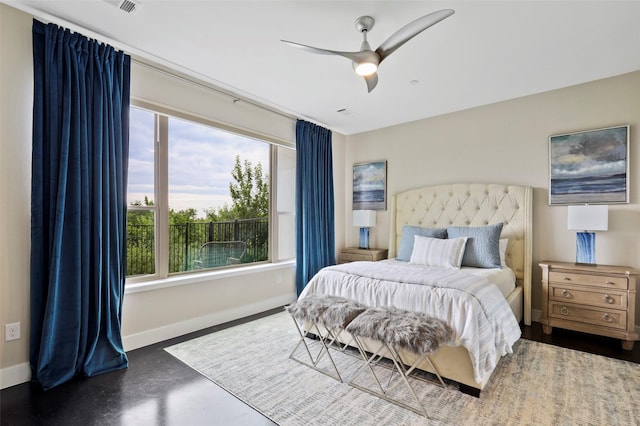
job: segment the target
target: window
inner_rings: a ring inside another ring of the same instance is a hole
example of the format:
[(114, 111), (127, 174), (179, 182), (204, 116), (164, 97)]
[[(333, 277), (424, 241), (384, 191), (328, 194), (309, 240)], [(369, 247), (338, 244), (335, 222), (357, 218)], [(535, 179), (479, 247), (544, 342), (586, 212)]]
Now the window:
[(130, 108), (130, 134), (127, 202), (128, 206), (127, 223), (127, 276), (136, 275), (155, 275), (156, 271), (155, 253), (156, 249), (155, 226), (156, 222), (155, 189), (155, 113), (137, 108)]
[[(295, 152), (291, 149), (222, 129), (205, 120), (180, 114), (172, 115), (131, 106), (130, 119), (130, 148), (128, 181), (127, 274), (129, 278), (161, 278), (180, 273), (194, 273), (293, 257), (293, 209), (295, 169)], [(272, 215), (277, 221), (271, 225)], [(281, 176), (275, 176), (281, 167)]]

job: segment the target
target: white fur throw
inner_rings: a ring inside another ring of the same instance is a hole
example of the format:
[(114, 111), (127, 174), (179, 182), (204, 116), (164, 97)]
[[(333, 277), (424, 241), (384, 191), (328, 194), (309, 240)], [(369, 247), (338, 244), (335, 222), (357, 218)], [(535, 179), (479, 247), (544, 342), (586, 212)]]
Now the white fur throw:
[(455, 335), (452, 328), (442, 320), (431, 317), (424, 313), (404, 310), (393, 307), (379, 307), (368, 309), (353, 320), (346, 329), (350, 334), (383, 342), (396, 349), (401, 348), (419, 355), (434, 352), (441, 344), (451, 341)]
[(329, 329), (344, 328), (356, 317), (366, 310), (366, 306), (351, 300), (335, 296), (308, 296), (297, 301), (286, 307), (286, 310), (296, 319), (302, 321), (309, 321), (323, 325)]

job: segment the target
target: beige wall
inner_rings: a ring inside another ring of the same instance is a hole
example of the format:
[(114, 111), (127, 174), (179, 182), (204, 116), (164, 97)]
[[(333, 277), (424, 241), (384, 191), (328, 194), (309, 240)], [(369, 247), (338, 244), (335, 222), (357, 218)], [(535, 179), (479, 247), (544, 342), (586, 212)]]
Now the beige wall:
[[(28, 360), (28, 334), (29, 312), (28, 308), (29, 286), (30, 229), (31, 126), (33, 90), (32, 75), (31, 18), (5, 5), (0, 5), (0, 272), (0, 355), (0, 369), (24, 363)], [(4, 323), (21, 322), (21, 340), (4, 343)]]
[[(334, 133), (334, 177), (336, 201), (336, 241), (338, 248), (357, 244), (356, 230), (351, 225), (351, 168), (353, 163), (372, 160), (388, 160), (388, 193), (430, 184), (473, 181), (524, 184), (534, 186), (534, 262), (546, 259), (573, 261), (575, 234), (566, 230), (566, 207), (547, 205), (548, 135), (621, 124), (631, 124), (631, 204), (610, 206), (610, 231), (598, 235), (598, 262), (640, 267), (640, 227), (639, 186), (635, 174), (640, 166), (637, 130), (640, 117), (640, 71), (628, 75), (347, 137)], [(22, 325), (22, 339), (11, 342), (0, 341), (0, 388), (28, 379), (31, 122), (32, 90), (31, 16), (1, 4), (0, 9), (0, 272), (0, 325), (19, 321)], [(294, 267), (290, 264), (266, 270), (250, 270), (238, 275), (223, 274), (206, 280), (187, 280), (182, 285), (127, 293), (124, 300), (123, 328), (125, 347), (129, 349), (273, 307), (294, 297)], [(175, 80), (137, 64), (132, 70), (132, 95), (144, 100), (167, 105), (257, 132), (272, 139), (293, 142), (295, 122), (246, 104), (234, 104), (202, 87)], [(372, 246), (387, 247), (388, 215), (382, 212), (372, 233)], [(540, 307), (540, 272), (534, 267), (534, 307)]]
[[(534, 186), (533, 308), (541, 309), (541, 275), (537, 263), (544, 260), (575, 261), (575, 232), (566, 230), (567, 206), (548, 206), (548, 137), (554, 134), (626, 124), (630, 124), (630, 204), (609, 206), (609, 231), (597, 234), (597, 262), (604, 264), (614, 264), (640, 268), (640, 133), (640, 71), (617, 77), (507, 101), (348, 137), (345, 164), (346, 207), (344, 220), (349, 229), (343, 245), (357, 245), (357, 230), (351, 228), (351, 168), (354, 163), (377, 160), (388, 160), (388, 190), (390, 194), (425, 185), (460, 182), (507, 183)], [(388, 247), (388, 212), (382, 212), (377, 215), (377, 226), (372, 229), (372, 246)]]
[[(33, 91), (31, 34), (32, 16), (0, 3), (0, 207), (0, 325), (3, 331), (6, 323), (21, 322), (22, 336), (20, 340), (6, 342), (0, 337), (0, 388), (27, 381), (30, 373), (28, 365), (31, 146), (31, 135)], [(181, 277), (174, 279), (174, 285), (149, 289), (128, 287), (123, 305), (123, 340), (127, 350), (289, 303), (295, 298), (294, 263), (251, 267), (235, 273), (225, 272), (197, 278)], [(290, 146), (295, 145), (295, 120), (264, 110), (245, 102), (233, 103), (231, 98), (135, 63), (132, 67), (132, 97), (161, 105), (168, 105), (186, 112), (221, 122)], [(344, 137), (335, 134), (334, 145), (336, 175), (341, 176), (344, 169)], [(344, 192), (339, 190), (338, 210), (343, 211)], [(338, 224), (337, 229), (343, 229), (343, 224)]]

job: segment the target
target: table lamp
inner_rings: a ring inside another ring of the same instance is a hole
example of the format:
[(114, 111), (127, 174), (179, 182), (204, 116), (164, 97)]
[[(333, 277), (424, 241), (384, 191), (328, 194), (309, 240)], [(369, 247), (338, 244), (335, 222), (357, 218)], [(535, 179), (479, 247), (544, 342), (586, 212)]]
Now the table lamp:
[(576, 263), (581, 264), (596, 264), (596, 236), (594, 231), (608, 231), (608, 205), (587, 205), (579, 206), (575, 206), (568, 206), (568, 220), (567, 225), (569, 230), (581, 230), (576, 233)]
[(369, 228), (375, 226), (376, 222), (376, 212), (373, 210), (353, 210), (353, 226), (360, 226), (359, 243), (359, 249), (369, 249)]

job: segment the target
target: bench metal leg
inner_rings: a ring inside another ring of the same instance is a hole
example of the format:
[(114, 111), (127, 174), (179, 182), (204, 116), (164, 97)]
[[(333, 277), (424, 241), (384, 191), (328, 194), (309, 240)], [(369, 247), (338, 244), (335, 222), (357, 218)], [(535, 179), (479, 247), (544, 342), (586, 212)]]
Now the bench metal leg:
[[(363, 364), (356, 372), (350, 380), (349, 385), (399, 406), (429, 418), (427, 412), (410, 383), (408, 378), (416, 378), (410, 375), (424, 359), (426, 360), (432, 368), (441, 385), (444, 389), (446, 386), (442, 378), (430, 359), (427, 353), (421, 355), (407, 368), (401, 357), (399, 351), (384, 342), (379, 342), (380, 344), (376, 350), (369, 356), (367, 354), (361, 339), (357, 336), (353, 336), (363, 360)], [(379, 376), (380, 372), (377, 373), (373, 367), (386, 355), (390, 358), (393, 364), (387, 384), (383, 385)], [(410, 405), (398, 399), (391, 396), (392, 391), (403, 383), (408, 390), (416, 404)], [(368, 368), (377, 386), (371, 388), (355, 383), (356, 378)], [(394, 381), (393, 376), (397, 373), (398, 376)]]
[[(327, 336), (323, 336), (317, 323), (313, 323), (310, 332), (315, 328), (320, 342), (320, 350), (314, 355), (306, 340), (305, 334), (302, 328), (294, 317), (292, 317), (294, 323), (299, 334), (300, 339), (289, 356), (289, 358), (294, 360), (313, 369), (337, 380), (343, 382), (342, 378), (334, 361), (333, 358), (329, 352), (329, 348), (334, 344), (336, 338), (337, 338), (331, 330), (327, 330)], [(328, 371), (318, 366), (320, 362), (325, 354), (327, 355), (333, 371)], [(302, 343), (310, 361), (306, 361), (295, 356), (295, 354)]]

